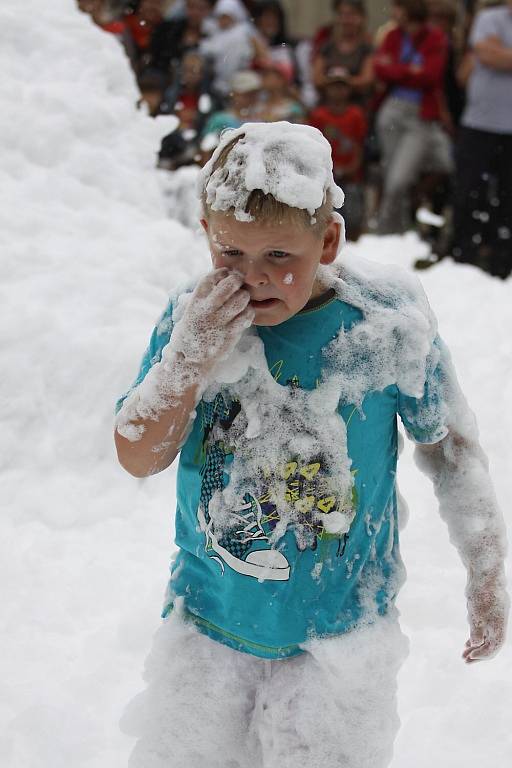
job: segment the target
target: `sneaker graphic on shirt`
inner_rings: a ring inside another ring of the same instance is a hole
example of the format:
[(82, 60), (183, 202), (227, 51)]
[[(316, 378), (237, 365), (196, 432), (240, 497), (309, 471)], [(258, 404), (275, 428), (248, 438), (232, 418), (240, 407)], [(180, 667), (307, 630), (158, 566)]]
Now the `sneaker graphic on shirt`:
[(260, 503), (251, 494), (246, 493), (243, 498), (243, 505), (231, 512), (233, 524), (228, 531), (216, 536), (212, 517), (207, 521), (200, 508), (199, 512), (199, 520), (207, 538), (207, 551), (214, 551), (222, 561), (235, 571), (243, 575), (253, 577), (259, 580), (268, 580), (281, 581), (288, 580), (290, 575), (290, 566), (284, 554), (271, 546), (268, 534), (264, 530), (264, 519)]

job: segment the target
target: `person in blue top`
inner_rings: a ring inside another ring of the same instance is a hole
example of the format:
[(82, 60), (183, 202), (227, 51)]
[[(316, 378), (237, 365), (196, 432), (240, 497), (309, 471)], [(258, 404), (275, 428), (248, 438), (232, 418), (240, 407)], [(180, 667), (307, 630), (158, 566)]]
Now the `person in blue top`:
[(119, 402), (115, 438), (120, 463), (134, 476), (144, 477), (166, 469), (180, 453), (177, 483), (176, 546), (161, 627), (147, 665), (148, 690), (129, 708), (123, 727), (138, 738), (129, 766), (244, 766), (341, 765), (351, 768), (388, 766), (397, 727), (395, 680), (406, 646), (393, 605), (404, 576), (399, 550), (399, 512), (395, 479), (398, 448), (397, 415), (418, 447), (418, 462), (432, 478), (454, 542), (469, 572), (467, 593), (470, 636), (463, 654), (468, 663), (495, 654), (503, 642), (508, 603), (504, 585), (504, 531), (473, 422), (426, 298), (414, 279), (394, 269), (344, 257), (336, 262), (344, 223), (333, 208), (342, 206), (343, 194), (333, 181), (329, 145), (317, 129), (284, 123), (251, 124), (223, 134), (218, 148), (200, 175), (203, 221), (214, 268), (192, 286), (176, 290), (154, 331), (135, 383)]

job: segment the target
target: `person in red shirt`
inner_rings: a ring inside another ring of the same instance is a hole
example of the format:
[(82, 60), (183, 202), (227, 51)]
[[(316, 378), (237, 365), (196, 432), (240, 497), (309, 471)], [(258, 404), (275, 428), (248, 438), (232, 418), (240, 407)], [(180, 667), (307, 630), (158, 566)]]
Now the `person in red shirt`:
[(131, 39), (133, 51), (132, 61), (132, 65), (136, 74), (140, 74), (145, 69), (152, 36), (155, 28), (162, 21), (163, 15), (163, 0), (137, 0), (132, 5), (131, 10), (124, 16), (124, 23)]
[(344, 68), (336, 67), (327, 71), (320, 104), (310, 113), (309, 123), (320, 130), (329, 142), (331, 146), (335, 182), (342, 187), (347, 196), (342, 211), (345, 221), (347, 238), (353, 240), (358, 238), (362, 229), (364, 216), (363, 159), (365, 141), (368, 129), (365, 114), (361, 107), (351, 102), (352, 90), (350, 83), (350, 75)]
[(374, 58), (374, 73), (384, 88), (384, 98), (378, 113), (376, 123), (377, 135), (382, 156), (383, 176), (383, 193), (379, 215), (379, 233), (384, 234), (404, 232), (410, 225), (410, 191), (423, 172), (449, 176), (454, 168), (450, 139), (440, 126), (444, 79), (449, 42), (442, 30), (427, 23), (428, 11), (426, 0), (393, 0), (392, 14), (397, 26), (386, 34)]

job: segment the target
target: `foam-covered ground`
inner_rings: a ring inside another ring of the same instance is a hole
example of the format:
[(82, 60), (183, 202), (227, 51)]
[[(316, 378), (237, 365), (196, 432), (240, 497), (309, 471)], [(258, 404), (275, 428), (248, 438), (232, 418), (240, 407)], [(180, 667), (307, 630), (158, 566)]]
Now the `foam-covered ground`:
[[(189, 201), (193, 172), (165, 181), (154, 169), (154, 155), (160, 136), (169, 130), (169, 122), (153, 121), (134, 108), (137, 94), (125, 57), (115, 40), (98, 30), (66, 0), (26, 0), (22, 14), (16, 0), (4, 0), (0, 8), (2, 31), (0, 97), (0, 234), (2, 277), (0, 284), (0, 347), (2, 351), (0, 457), (2, 624), (0, 663), (0, 764), (14, 768), (119, 768), (126, 765), (132, 742), (119, 732), (118, 721), (126, 703), (140, 688), (143, 663), (158, 623), (172, 539), (174, 469), (142, 482), (129, 477), (116, 465), (112, 437), (113, 402), (133, 376), (150, 331), (172, 285), (200, 271), (209, 262), (203, 237), (166, 216), (178, 184)], [(401, 489), (412, 511), (401, 544), (410, 577), (400, 596), (403, 625), (412, 642), (411, 654), (400, 676), (401, 727), (392, 768), (477, 768), (483, 763), (505, 768), (511, 761), (512, 655), (509, 644), (494, 661), (468, 667), (459, 659), (466, 636), (463, 571), (437, 513), (432, 490), (413, 465), (407, 448), (400, 465)], [(488, 452), (500, 502), (510, 522), (512, 404), (512, 286), (448, 261), (426, 272), (422, 279), (456, 363), (464, 389), (478, 415), (484, 448)], [(424, 248), (412, 234), (401, 238), (364, 238), (354, 249), (366, 257), (409, 266)], [(180, 216), (190, 225), (189, 205)]]

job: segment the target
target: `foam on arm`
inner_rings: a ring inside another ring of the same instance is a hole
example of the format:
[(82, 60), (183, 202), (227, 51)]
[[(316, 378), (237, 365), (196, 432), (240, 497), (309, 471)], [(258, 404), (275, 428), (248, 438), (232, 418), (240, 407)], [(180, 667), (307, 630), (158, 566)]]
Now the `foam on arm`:
[(447, 435), (435, 444), (418, 444), (415, 450), (415, 459), (420, 469), (431, 478), (439, 504), (439, 510), (448, 527), (450, 539), (457, 549), (468, 574), (466, 593), (471, 634), (465, 653), (467, 661), (494, 655), (503, 643), (509, 604), (505, 583), (504, 560), (506, 552), (506, 537), (504, 521), (499, 508), (488, 469), (488, 461), (480, 445), (475, 419), (460, 388), (447, 349), (441, 345), (441, 362), (443, 374), (440, 385), (447, 410), (446, 419)]

